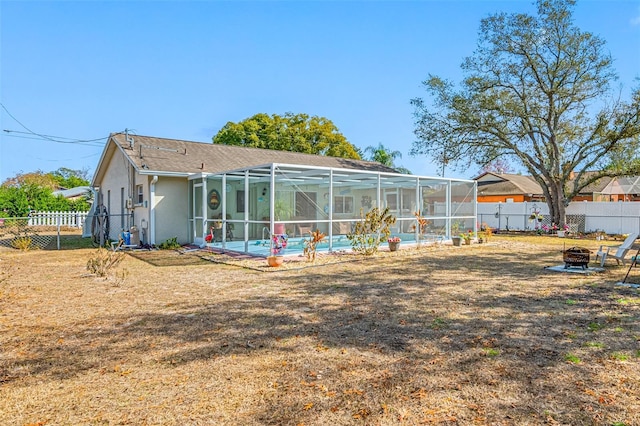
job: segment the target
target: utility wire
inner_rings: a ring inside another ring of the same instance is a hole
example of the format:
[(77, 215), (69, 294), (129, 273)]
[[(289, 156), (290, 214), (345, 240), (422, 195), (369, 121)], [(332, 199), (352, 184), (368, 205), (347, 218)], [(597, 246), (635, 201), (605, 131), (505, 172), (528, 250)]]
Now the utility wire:
[[(48, 135), (36, 135), (40, 139), (44, 137), (55, 139), (61, 143), (88, 143), (102, 141), (107, 137), (103, 137), (94, 139), (81, 140), (72, 138)], [(13, 130), (4, 129), (4, 132), (8, 133), (12, 133), (28, 135), (34, 135), (34, 133), (29, 132), (25, 132)], [(68, 141), (63, 141), (60, 139), (65, 139)], [(12, 136), (15, 137), (21, 137), (19, 136)], [(36, 137), (31, 139), (37, 139)]]
[[(100, 141), (106, 139), (106, 137), (91, 139), (82, 140), (63, 137), (59, 137), (41, 134), (33, 131), (21, 122), (14, 116), (11, 113), (4, 105), (5, 104), (0, 103), (0, 105), (5, 112), (15, 121), (28, 132), (23, 132), (8, 130), (3, 130), (8, 133), (17, 133), (28, 134), (39, 137), (42, 139), (47, 140), (58, 143), (68, 143), (72, 144), (79, 143), (83, 143)], [(62, 139), (67, 139), (67, 141), (60, 140)]]
[[(91, 147), (103, 147), (104, 145), (100, 143), (92, 142), (85, 143), (83, 142), (61, 141), (57, 141), (57, 143), (70, 144), (76, 144)], [(7, 137), (22, 139), (33, 140), (38, 140), (40, 141), (45, 139), (38, 137), (36, 137), (13, 135), (9, 134)], [(10, 133), (11, 131), (4, 130), (5, 132)], [(25, 134), (30, 135), (29, 133), (24, 132)]]

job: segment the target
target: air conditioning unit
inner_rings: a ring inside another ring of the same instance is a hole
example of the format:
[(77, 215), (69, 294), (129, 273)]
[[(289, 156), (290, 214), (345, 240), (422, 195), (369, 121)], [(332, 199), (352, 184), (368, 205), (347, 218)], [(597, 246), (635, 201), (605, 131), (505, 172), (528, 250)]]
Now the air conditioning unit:
[(126, 208), (128, 209), (132, 209), (133, 207), (133, 203), (131, 198), (127, 198), (126, 201)]

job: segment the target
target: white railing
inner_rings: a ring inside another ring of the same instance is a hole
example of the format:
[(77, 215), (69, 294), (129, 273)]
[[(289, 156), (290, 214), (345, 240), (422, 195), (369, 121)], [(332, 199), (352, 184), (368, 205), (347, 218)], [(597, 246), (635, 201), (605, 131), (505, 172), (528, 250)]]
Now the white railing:
[(88, 212), (65, 212), (62, 211), (58, 212), (35, 212), (30, 215), (28, 219), (28, 226), (53, 226), (70, 227), (81, 228), (88, 215)]

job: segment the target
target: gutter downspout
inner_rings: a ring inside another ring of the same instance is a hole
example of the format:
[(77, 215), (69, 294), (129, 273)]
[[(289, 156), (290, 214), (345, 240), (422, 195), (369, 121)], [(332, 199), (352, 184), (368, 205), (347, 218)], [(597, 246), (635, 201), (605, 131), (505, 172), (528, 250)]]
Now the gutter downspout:
[(151, 181), (150, 186), (150, 202), (149, 225), (149, 245), (155, 245), (156, 241), (156, 234), (155, 230), (156, 226), (155, 219), (155, 185), (158, 180), (158, 176), (154, 175)]

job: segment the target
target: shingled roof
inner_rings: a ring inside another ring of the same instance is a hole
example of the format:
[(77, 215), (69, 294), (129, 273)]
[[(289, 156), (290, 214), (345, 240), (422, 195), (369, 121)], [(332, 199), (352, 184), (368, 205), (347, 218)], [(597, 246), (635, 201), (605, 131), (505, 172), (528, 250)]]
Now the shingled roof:
[(539, 184), (530, 176), (511, 174), (488, 173), (487, 172), (475, 178), (478, 183), (478, 193), (482, 193), (482, 195), (489, 195), (530, 194), (534, 196), (542, 196), (543, 192)]
[[(579, 192), (579, 194), (586, 194), (601, 193), (612, 183), (614, 179), (610, 177), (602, 177), (588, 185)], [(583, 173), (581, 180), (581, 182), (595, 174), (595, 172), (588, 171)], [(575, 179), (571, 179), (567, 183), (567, 185), (570, 189), (574, 185)]]
[(397, 172), (394, 169), (375, 162), (282, 151), (179, 140), (119, 133), (115, 133), (110, 136), (94, 177), (94, 182), (98, 181), (104, 172), (101, 167), (106, 164), (117, 148), (124, 153), (138, 171), (143, 174), (150, 174), (180, 176), (188, 176), (195, 173), (218, 173), (266, 165), (274, 163), (319, 167), (362, 170), (380, 172)]
[[(498, 195), (510, 195), (529, 194), (532, 196), (543, 196), (543, 192), (540, 186), (533, 177), (525, 175), (505, 174), (487, 172), (475, 178), (478, 183), (478, 193), (485, 196)], [(588, 185), (580, 191), (579, 195), (589, 195), (595, 193), (608, 193), (612, 191), (611, 186), (615, 179), (608, 177), (603, 177)], [(585, 179), (596, 172), (584, 172), (582, 178)], [(573, 185), (574, 180), (570, 180), (566, 182), (569, 188)], [(621, 189), (620, 191), (612, 193), (622, 193)]]

